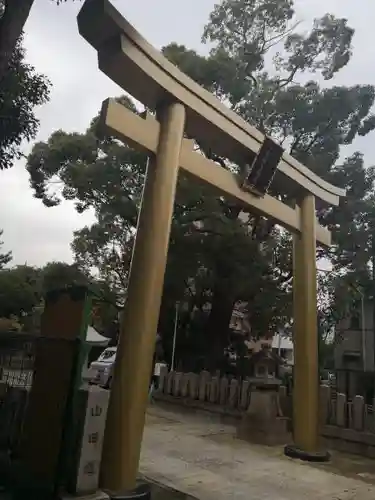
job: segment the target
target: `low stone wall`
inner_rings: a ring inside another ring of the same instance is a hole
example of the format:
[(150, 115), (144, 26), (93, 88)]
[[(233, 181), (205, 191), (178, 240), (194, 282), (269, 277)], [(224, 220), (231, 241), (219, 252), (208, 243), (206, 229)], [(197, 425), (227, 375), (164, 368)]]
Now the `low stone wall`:
[(154, 394), (154, 400), (171, 405), (182, 407), (188, 411), (193, 412), (207, 412), (212, 418), (221, 422), (225, 422), (235, 424), (241, 419), (244, 411), (221, 406), (210, 403), (197, 400), (193, 400), (188, 398), (176, 397), (172, 395), (165, 394), (159, 391)]
[(211, 376), (209, 372), (203, 371), (199, 375), (194, 373), (166, 372), (165, 370), (161, 372), (158, 394), (159, 398), (165, 395), (182, 400), (189, 400), (191, 406), (193, 402), (204, 403), (221, 407), (227, 410), (234, 410), (234, 413), (246, 410), (250, 401), (250, 382), (246, 380), (231, 379), (227, 377)]
[(375, 458), (375, 435), (364, 431), (363, 432), (352, 429), (345, 428), (341, 428), (337, 426), (325, 425), (323, 428), (321, 433), (327, 448), (337, 450), (346, 453), (351, 453), (371, 458)]
[[(222, 419), (240, 420), (249, 406), (251, 395), (251, 384), (249, 380), (239, 380), (217, 375), (213, 376), (209, 373), (204, 371), (199, 374), (162, 371), (159, 388), (155, 395), (155, 399), (171, 404), (176, 404), (191, 409), (208, 412)], [(333, 394), (330, 387), (323, 385), (320, 389), (320, 417), (321, 435), (328, 448), (375, 458), (375, 405), (366, 405), (362, 396), (357, 396), (349, 402), (344, 394)], [(292, 428), (293, 401), (285, 386), (281, 386), (279, 392), (282, 414), (290, 419), (290, 428)]]
[(355, 396), (352, 400), (348, 400), (345, 394), (337, 393), (333, 399), (328, 387), (324, 386), (321, 389), (321, 412), (324, 422), (321, 433), (326, 442), (328, 447), (345, 452), (357, 454), (374, 458), (375, 456), (375, 404), (365, 404), (364, 398), (359, 395)]

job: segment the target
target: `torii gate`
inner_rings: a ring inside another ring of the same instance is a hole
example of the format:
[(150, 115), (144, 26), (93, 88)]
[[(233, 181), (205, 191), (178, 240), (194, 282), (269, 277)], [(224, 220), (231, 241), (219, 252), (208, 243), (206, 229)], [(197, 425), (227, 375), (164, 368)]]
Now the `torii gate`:
[(294, 389), (294, 445), (287, 447), (288, 453), (308, 459), (322, 460), (327, 456), (318, 449), (318, 401), (319, 397), (316, 268), (316, 241), (328, 247), (331, 242), (330, 232), (317, 223), (315, 211), (315, 198), (326, 204), (337, 205), (345, 192), (327, 183), (282, 150), (275, 163), (276, 171), (274, 181), (297, 200), (297, 205), (291, 207), (264, 193), (258, 193), (240, 186), (235, 175), (193, 150), (192, 141), (183, 138), (185, 133), (215, 153), (241, 165), (250, 164), (268, 139), (184, 74), (146, 41), (107, 0), (86, 0), (78, 16), (79, 33), (98, 51), (99, 68), (115, 82), (150, 109), (155, 110), (157, 118), (149, 116), (142, 118), (111, 99), (104, 101), (99, 128), (101, 133), (113, 136), (150, 154), (133, 254), (126, 307), (122, 324), (106, 430), (102, 466), (102, 487), (112, 491), (132, 490), (135, 486), (147, 404), (148, 388), (166, 264), (172, 214), (179, 168), (192, 177), (217, 189), (219, 193), (234, 200), (258, 214), (269, 217), (294, 234), (294, 332), (295, 354)]

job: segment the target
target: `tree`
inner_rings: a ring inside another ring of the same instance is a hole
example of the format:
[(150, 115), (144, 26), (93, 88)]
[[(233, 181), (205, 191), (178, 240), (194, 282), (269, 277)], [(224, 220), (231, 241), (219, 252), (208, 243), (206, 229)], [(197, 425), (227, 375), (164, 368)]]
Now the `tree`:
[[(10, 167), (14, 160), (22, 156), (20, 149), (21, 143), (25, 140), (30, 141), (35, 137), (38, 130), (39, 122), (34, 113), (34, 108), (47, 102), (49, 97), (50, 85), (49, 81), (42, 75), (36, 73), (33, 67), (24, 62), (25, 51), (22, 47), (22, 37), (17, 42), (7, 67), (8, 69), (2, 78), (0, 75), (0, 170)], [(22, 2), (12, 2), (12, 4), (18, 4)]]
[(27, 266), (17, 266), (13, 268), (0, 270), (0, 317), (9, 318), (13, 316), (20, 317), (31, 313), (34, 307), (40, 303), (41, 297), (38, 288), (38, 271), (34, 268)]
[(41, 271), (41, 277), (42, 283), (41, 287), (44, 294), (51, 290), (64, 288), (73, 285), (87, 285), (88, 281), (83, 272), (79, 270), (77, 265), (73, 264), (71, 265), (64, 262), (50, 262), (43, 267)]
[(106, 333), (114, 321), (117, 320), (118, 308), (116, 301), (116, 296), (112, 291), (106, 282), (101, 281), (87, 274), (79, 267), (77, 263), (71, 264), (63, 262), (50, 262), (43, 267), (40, 271), (41, 277), (41, 289), (43, 296), (50, 290), (62, 289), (69, 286), (80, 285), (87, 286), (92, 297), (92, 312), (91, 319), (95, 328), (104, 333)]
[[(50, 83), (46, 77), (37, 73), (33, 67), (25, 63), (24, 58), (25, 52), (22, 44), (23, 30), (33, 4), (35, 0), (0, 0), (0, 170), (11, 167), (14, 160), (21, 157), (20, 146), (24, 140), (30, 141), (35, 138), (38, 129), (39, 123), (34, 113), (34, 108), (47, 102), (49, 98)], [(55, 0), (58, 6), (64, 0)]]
[(334, 183), (346, 186), (347, 194), (339, 207), (334, 207), (327, 211), (320, 210), (320, 218), (332, 231), (335, 244), (329, 250), (328, 255), (333, 265), (332, 270), (320, 276), (320, 287), (324, 298), (321, 318), (326, 332), (331, 332), (334, 325), (352, 310), (358, 310), (362, 295), (369, 297), (373, 296), (372, 262), (375, 213), (374, 187), (375, 167), (365, 168), (362, 154), (355, 153), (341, 164), (335, 165), (331, 172), (332, 179)]
[[(4, 268), (12, 259), (12, 252), (11, 251), (4, 253), (0, 253), (0, 270)], [(0, 230), (0, 237), (2, 236), (3, 232), (3, 230)], [(0, 248), (3, 244), (3, 241), (0, 241)]]
[[(375, 120), (371, 113), (375, 92), (372, 86), (332, 87), (322, 88), (314, 78), (329, 80), (350, 61), (353, 32), (346, 20), (327, 15), (315, 21), (310, 32), (301, 34), (295, 21), (292, 0), (225, 0), (216, 5), (204, 30), (203, 40), (211, 44), (211, 51), (207, 58), (174, 43), (163, 49), (165, 56), (223, 101), (246, 120), (277, 140), (291, 153), (326, 179), (351, 188), (347, 212), (319, 207), (318, 216), (323, 223), (334, 229), (335, 245), (331, 255), (341, 259), (343, 249), (353, 245), (355, 231), (347, 232), (351, 220), (357, 230), (363, 211), (362, 203), (372, 190), (372, 179), (358, 153), (341, 165), (336, 165), (341, 146), (351, 143), (359, 135), (364, 135), (374, 130)], [(174, 213), (160, 322), (170, 333), (175, 300), (183, 300), (185, 307), (182, 319), (187, 342), (193, 339), (193, 325), (201, 354), (207, 358), (207, 367), (212, 368), (217, 365), (230, 341), (229, 321), (236, 303), (246, 303), (254, 335), (267, 334), (291, 320), (291, 241), (289, 236), (272, 222), (243, 212), (242, 207), (225, 200), (202, 187), (192, 187), (184, 177), (180, 176)], [(93, 206), (97, 223), (75, 234), (73, 246), (78, 265), (86, 270), (94, 269), (116, 289), (126, 288), (128, 272), (146, 163), (145, 156), (110, 138), (97, 140), (93, 132), (94, 121), (85, 134), (54, 133), (47, 142), (36, 144), (28, 160), (28, 168), (35, 194), (47, 207), (59, 203), (58, 195), (50, 193), (49, 182), (61, 181), (63, 198), (75, 200), (79, 212)], [(238, 172), (243, 168), (202, 149), (205, 154), (225, 168)], [(289, 202), (281, 185), (272, 185), (272, 195)], [(306, 73), (311, 79), (306, 83)], [(131, 106), (128, 100), (122, 103)]]
[[(335, 244), (330, 254), (340, 260), (344, 249), (352, 248), (347, 260), (354, 254), (354, 239), (363, 234), (357, 222), (363, 219), (363, 205), (374, 187), (372, 171), (366, 171), (360, 154), (355, 154), (340, 167), (335, 165), (342, 145), (350, 144), (359, 135), (364, 135), (373, 130), (375, 120), (370, 111), (374, 101), (374, 87), (367, 85), (349, 87), (331, 87), (321, 88), (317, 81), (310, 80), (306, 83), (298, 83), (298, 78), (307, 73), (311, 78), (316, 74), (329, 81), (350, 60), (353, 32), (346, 20), (327, 15), (315, 21), (311, 31), (304, 35), (297, 33), (292, 1), (273, 2), (269, 1), (225, 0), (216, 5), (204, 30), (203, 40), (213, 46), (207, 58), (174, 43), (162, 49), (166, 56), (196, 80), (223, 100), (234, 110), (263, 132), (274, 137), (294, 156), (324, 178), (343, 187), (349, 187), (347, 210), (333, 209), (319, 209), (318, 215), (322, 223), (333, 229)], [(220, 267), (224, 272), (217, 273), (217, 298), (221, 295), (227, 304), (228, 317), (234, 295), (223, 276), (231, 275), (235, 284), (240, 278), (240, 272), (235, 279), (237, 266), (231, 269)], [(263, 245), (272, 234), (273, 224), (263, 225), (264, 229), (257, 233), (257, 241)], [(216, 333), (228, 321), (222, 316), (225, 309), (223, 302), (216, 310)], [(278, 185), (271, 187), (274, 195), (288, 201)], [(280, 47), (271, 63), (268, 50), (276, 44)], [(267, 304), (257, 292), (256, 297), (262, 301), (261, 310), (265, 312)], [(249, 310), (256, 311), (254, 297), (250, 297)], [(219, 161), (225, 167), (225, 158)], [(257, 265), (253, 259), (252, 269)], [(256, 225), (265, 221), (255, 221)], [(350, 224), (353, 230), (347, 231)]]
[(116, 303), (116, 297), (105, 282), (87, 276), (78, 268), (77, 264), (70, 264), (63, 262), (50, 262), (40, 269), (24, 265), (10, 268), (0, 269), (0, 320), (2, 317), (2, 329), (9, 329), (11, 322), (3, 319), (16, 319), (25, 330), (40, 331), (40, 320), (44, 307), (43, 299), (48, 291), (60, 289), (73, 285), (83, 285), (87, 286), (92, 297), (92, 315), (91, 319), (94, 326), (106, 335), (117, 318), (119, 308)]
[[(62, 186), (62, 197), (76, 202), (76, 208), (79, 213), (93, 206), (97, 219), (97, 223), (78, 232), (73, 245), (79, 266), (88, 276), (93, 269), (98, 271), (100, 276), (115, 289), (125, 287), (127, 276), (126, 258), (129, 263), (131, 247), (137, 219), (137, 211), (141, 197), (146, 163), (145, 156), (111, 139), (97, 140), (93, 131), (96, 123), (95, 118), (85, 134), (74, 133), (68, 134), (62, 131), (55, 132), (46, 143), (37, 143), (28, 159), (28, 169), (30, 173), (31, 183), (37, 198), (41, 199), (46, 206), (56, 206), (62, 199), (49, 191), (49, 181), (60, 181)], [(123, 102), (134, 110), (134, 106), (127, 98)], [(112, 167), (116, 161), (116, 168)]]
[(107, 283), (98, 281), (91, 284), (90, 289), (93, 295), (92, 298), (92, 311), (91, 320), (94, 327), (104, 335), (111, 339), (113, 345), (116, 345), (119, 331), (119, 314), (121, 310), (121, 306), (117, 302), (117, 295), (108, 287)]
[[(56, 205), (59, 201), (47, 188), (50, 179), (56, 188), (56, 175), (63, 183), (62, 196), (76, 200), (78, 210), (95, 207), (98, 222), (77, 232), (73, 244), (76, 261), (87, 275), (94, 269), (117, 293), (118, 300), (123, 302), (126, 288), (133, 241), (146, 164), (146, 157), (112, 140), (96, 141), (90, 127), (85, 134), (66, 134), (60, 131), (51, 136), (47, 144), (38, 143), (29, 158), (28, 167), (32, 177), (38, 181), (33, 184), (36, 194), (47, 206)], [(187, 179), (180, 177), (173, 221), (161, 321), (171, 326), (169, 311), (174, 309), (175, 300), (188, 298), (190, 314), (196, 308), (203, 309), (211, 300), (216, 261), (211, 257), (219, 249), (224, 233), (227, 237), (228, 250), (236, 263), (237, 248), (242, 249), (243, 261), (241, 273), (245, 283), (254, 282), (254, 269), (250, 269), (253, 281), (247, 279), (248, 257), (254, 245), (253, 239), (249, 236), (248, 223), (235, 218), (230, 227), (222, 212), (222, 201), (202, 188), (192, 189)], [(262, 279), (266, 293), (268, 283), (280, 294), (277, 281), (270, 273)], [(44, 175), (44, 182), (40, 183), (40, 169)], [(207, 335), (207, 351), (211, 341)], [(262, 252), (269, 257), (265, 247)]]
[(8, 68), (14, 51), (23, 31), (24, 26), (29, 15), (34, 0), (13, 1), (9, 0), (0, 0), (0, 83)]
[[(0, 0), (0, 83), (7, 71), (14, 51), (22, 35), (25, 24), (29, 16), (34, 0)], [(58, 5), (67, 0), (54, 0)]]

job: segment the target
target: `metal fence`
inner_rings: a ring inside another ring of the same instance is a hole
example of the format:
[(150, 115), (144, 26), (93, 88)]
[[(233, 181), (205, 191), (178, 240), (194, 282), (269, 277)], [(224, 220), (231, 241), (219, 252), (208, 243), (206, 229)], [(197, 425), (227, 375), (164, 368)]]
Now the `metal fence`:
[(20, 441), (28, 399), (29, 392), (31, 388), (33, 378), (35, 354), (35, 349), (37, 337), (31, 334), (18, 333), (10, 332), (6, 333), (2, 332), (0, 336), (0, 453), (4, 456), (11, 456), (17, 453), (17, 449)]

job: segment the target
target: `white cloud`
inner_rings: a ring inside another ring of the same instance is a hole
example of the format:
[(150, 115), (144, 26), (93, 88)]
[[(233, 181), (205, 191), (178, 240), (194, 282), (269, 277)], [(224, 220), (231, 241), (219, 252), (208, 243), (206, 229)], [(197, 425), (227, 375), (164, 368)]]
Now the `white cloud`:
[[(98, 70), (95, 51), (79, 36), (75, 18), (82, 3), (69, 1), (59, 7), (47, 0), (36, 0), (25, 30), (25, 45), (27, 49), (27, 60), (52, 81), (53, 87), (50, 102), (37, 112), (41, 124), (38, 140), (46, 140), (55, 129), (83, 131), (100, 108), (102, 101), (109, 96), (119, 95), (123, 91)], [(92, 221), (90, 214), (78, 215), (72, 204), (67, 202), (58, 207), (48, 209), (32, 196), (27, 173), (24, 168), (24, 161), (20, 161), (10, 171), (1, 172), (0, 195), (0, 228), (4, 229), (5, 250), (13, 250), (14, 263), (28, 263), (32, 265), (41, 265), (50, 260), (72, 260), (70, 246), (73, 231)], [(187, 1), (183, 6), (172, 0), (153, 2), (146, 0), (130, 3), (118, 0), (115, 4), (157, 47), (176, 40), (198, 48), (202, 29), (214, 0), (200, 0), (200, 6), (197, 12), (192, 11)], [(165, 11), (173, 22), (166, 28)]]
[(40, 201), (32, 197), (31, 190), (28, 186), (28, 175), (21, 162), (13, 168), (1, 173), (0, 226), (5, 231), (2, 238), (5, 242), (5, 250), (12, 250), (14, 258), (13, 263), (19, 264), (40, 265), (52, 260), (60, 260), (71, 261), (70, 243), (72, 238), (72, 232), (90, 222), (92, 218), (89, 214), (80, 215), (75, 212), (71, 204), (65, 203), (58, 207), (48, 209), (44, 207)]
[[(56, 129), (83, 131), (100, 108), (101, 103), (106, 97), (120, 94), (121, 90), (98, 70), (95, 51), (79, 36), (76, 24), (76, 15), (82, 3), (69, 1), (58, 7), (48, 0), (36, 0), (26, 27), (25, 43), (28, 61), (49, 77), (53, 84), (51, 101), (37, 112), (42, 124), (38, 139), (45, 140)], [(51, 209), (44, 208), (40, 201), (33, 198), (24, 164), (21, 160), (12, 170), (0, 173), (0, 227), (5, 228), (3, 237), (7, 249), (13, 250), (15, 263), (42, 264), (49, 260), (71, 260), (70, 245), (73, 231), (91, 221), (90, 214), (78, 215), (70, 203)], [(217, 0), (193, 0), (189, 2), (172, 0), (139, 0), (135, 1), (117, 0), (113, 2), (152, 44), (159, 47), (172, 41), (176, 41), (192, 48), (199, 49), (202, 30), (210, 11)], [(374, 83), (375, 71), (371, 68), (375, 49), (370, 42), (375, 14), (375, 4), (370, 0), (362, 0), (361, 10), (350, 0), (297, 0), (298, 16), (307, 21), (328, 11), (349, 18), (349, 23), (356, 28), (355, 55), (351, 63), (337, 80), (339, 84)], [(369, 161), (375, 160), (370, 139), (366, 138), (358, 141), (357, 146), (364, 151)]]

